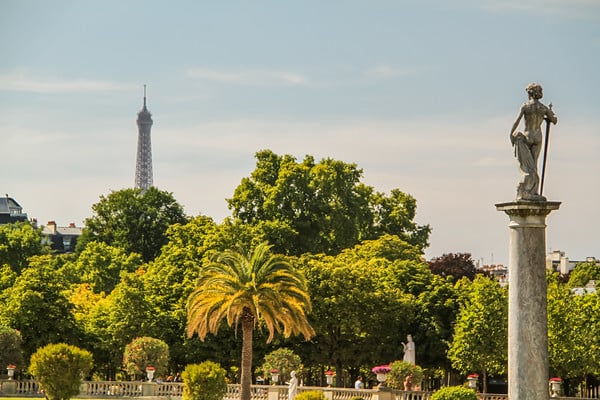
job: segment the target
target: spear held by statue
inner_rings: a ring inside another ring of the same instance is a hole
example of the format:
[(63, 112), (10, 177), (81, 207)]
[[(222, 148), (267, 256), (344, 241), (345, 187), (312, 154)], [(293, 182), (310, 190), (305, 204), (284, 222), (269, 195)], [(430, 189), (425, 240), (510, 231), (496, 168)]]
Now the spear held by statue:
[[(550, 129), (551, 121), (547, 116), (545, 119), (546, 123), (545, 140), (543, 157), (542, 162), (541, 180), (540, 187), (540, 196), (543, 195), (544, 182), (546, 165), (547, 159), (548, 148)], [(552, 110), (552, 102), (548, 106), (549, 109)]]

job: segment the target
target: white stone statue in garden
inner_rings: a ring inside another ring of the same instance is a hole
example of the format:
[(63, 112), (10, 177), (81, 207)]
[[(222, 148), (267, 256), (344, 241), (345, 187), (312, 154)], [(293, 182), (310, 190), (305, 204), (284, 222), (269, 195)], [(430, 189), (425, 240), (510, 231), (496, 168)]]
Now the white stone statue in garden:
[(403, 360), (407, 362), (411, 363), (414, 365), (416, 364), (415, 359), (416, 361), (415, 352), (416, 354), (415, 344), (412, 339), (412, 335), (408, 334), (410, 335), (407, 335), (407, 343), (402, 342), (402, 344), (404, 348), (404, 353)]
[(298, 383), (298, 381), (296, 375), (296, 371), (291, 371), (290, 376), (291, 374), (291, 378), (289, 382), (288, 391), (288, 400), (294, 400), (295, 397), (297, 393)]

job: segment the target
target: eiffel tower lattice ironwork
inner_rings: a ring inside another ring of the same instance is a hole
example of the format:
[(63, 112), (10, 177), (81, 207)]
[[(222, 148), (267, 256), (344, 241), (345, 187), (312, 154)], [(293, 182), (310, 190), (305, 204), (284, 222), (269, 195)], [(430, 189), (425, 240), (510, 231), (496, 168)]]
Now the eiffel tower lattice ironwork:
[(135, 187), (145, 190), (153, 186), (152, 155), (151, 146), (151, 129), (153, 122), (151, 115), (147, 108), (146, 101), (146, 85), (144, 85), (143, 109), (138, 114), (137, 120), (138, 132), (137, 154), (135, 180)]

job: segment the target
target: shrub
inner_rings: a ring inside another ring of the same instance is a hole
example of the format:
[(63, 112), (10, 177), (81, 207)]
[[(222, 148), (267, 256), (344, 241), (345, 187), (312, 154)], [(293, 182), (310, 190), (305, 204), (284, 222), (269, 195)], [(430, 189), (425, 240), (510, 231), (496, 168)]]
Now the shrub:
[(445, 387), (437, 391), (432, 395), (431, 400), (477, 400), (477, 396), (475, 392), (471, 389), (461, 386), (454, 386), (450, 387)]
[(296, 396), (294, 400), (326, 400), (326, 398), (322, 391), (308, 391), (300, 393)]
[(301, 358), (291, 350), (287, 348), (280, 348), (264, 356), (264, 362), (261, 367), (263, 376), (268, 377), (272, 369), (279, 369), (279, 382), (284, 382), (289, 381), (291, 371), (300, 372), (302, 366), (301, 363)]
[(29, 370), (32, 375), (39, 381), (41, 387), (45, 392), (46, 397), (50, 400), (65, 400), (79, 394), (81, 381), (82, 377), (88, 374), (93, 365), (93, 358), (90, 352), (67, 344), (62, 343), (60, 344), (51, 344), (39, 349), (32, 355)]
[(21, 346), (22, 342), (22, 338), (20, 332), (12, 328), (0, 326), (0, 368), (5, 368), (9, 364), (14, 364), (19, 368), (23, 366), (23, 359)]
[(123, 363), (128, 374), (134, 376), (143, 376), (147, 373), (145, 371), (147, 366), (153, 366), (155, 369), (155, 376), (159, 376), (166, 373), (169, 359), (169, 346), (162, 340), (150, 337), (139, 337), (134, 339), (126, 346), (123, 358)]
[(413, 374), (412, 381), (413, 386), (420, 384), (423, 379), (423, 371), (420, 367), (409, 362), (403, 361), (396, 361), (391, 364), (391, 371), (388, 375), (386, 382), (386, 385), (391, 388), (398, 390), (404, 390), (404, 381), (411, 372)]
[(219, 364), (211, 361), (206, 361), (199, 364), (191, 364), (186, 367), (182, 374), (184, 385), (182, 400), (222, 400), (227, 391), (226, 372)]

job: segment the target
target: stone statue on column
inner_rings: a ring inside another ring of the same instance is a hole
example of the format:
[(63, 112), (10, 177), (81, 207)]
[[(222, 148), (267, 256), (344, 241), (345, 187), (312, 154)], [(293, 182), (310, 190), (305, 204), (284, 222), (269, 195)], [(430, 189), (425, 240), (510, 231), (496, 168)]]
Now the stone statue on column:
[[(513, 145), (516, 158), (519, 162), (519, 166), (521, 173), (521, 180), (517, 188), (517, 196), (516, 200), (537, 201), (546, 201), (546, 198), (541, 195), (539, 183), (540, 179), (537, 166), (543, 143), (542, 123), (546, 120), (546, 145), (548, 140), (549, 129), (550, 123), (557, 124), (557, 118), (552, 109), (552, 105), (548, 106), (541, 103), (540, 100), (543, 96), (542, 87), (536, 83), (531, 83), (526, 88), (530, 100), (521, 106), (519, 114), (510, 132), (510, 140)], [(523, 131), (516, 131), (522, 118), (525, 125)]]

